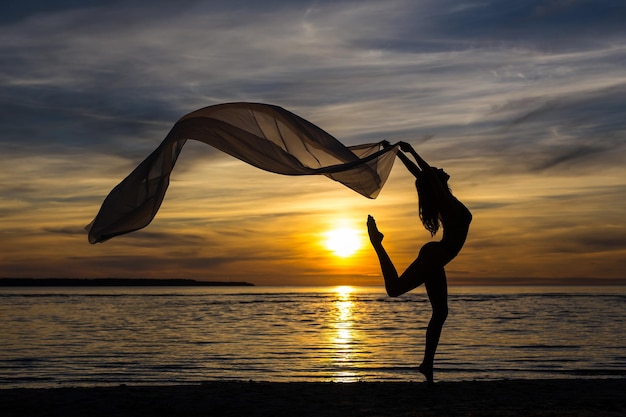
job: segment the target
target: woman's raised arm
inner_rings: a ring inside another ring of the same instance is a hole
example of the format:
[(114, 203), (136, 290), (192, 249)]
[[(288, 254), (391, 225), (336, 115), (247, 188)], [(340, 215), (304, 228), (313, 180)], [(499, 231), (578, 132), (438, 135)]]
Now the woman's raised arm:
[(419, 167), (405, 155), (403, 153), (399, 152), (397, 155), (411, 173), (417, 178), (421, 171)]
[[(420, 173), (431, 183), (436, 197), (442, 205), (449, 197), (449, 190), (446, 189), (437, 176), (435, 172), (429, 164), (413, 149), (412, 145), (405, 142), (399, 142), (400, 147), (403, 152), (407, 152), (413, 155), (419, 166), (419, 168), (403, 154), (397, 153), (400, 158), (414, 175), (418, 178), (415, 172)], [(408, 164), (414, 167), (415, 171), (410, 168)]]
[[(414, 149), (409, 143), (403, 142), (399, 142), (400, 147), (403, 152), (407, 152), (411, 154), (415, 159), (416, 160), (418, 165), (421, 170), (426, 171), (430, 170), (430, 166)], [(399, 156), (401, 155), (400, 153)]]

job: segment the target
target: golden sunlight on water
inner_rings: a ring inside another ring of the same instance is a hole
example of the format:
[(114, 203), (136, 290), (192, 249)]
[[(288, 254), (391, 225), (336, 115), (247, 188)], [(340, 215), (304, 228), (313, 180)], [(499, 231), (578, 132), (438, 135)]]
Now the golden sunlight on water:
[[(0, 333), (3, 337), (0, 352), (0, 388), (127, 384), (195, 384), (210, 380), (315, 381), (351, 382), (364, 381), (404, 381), (423, 380), (415, 367), (423, 354), (424, 336), (431, 310), (423, 290), (398, 299), (388, 298), (381, 288), (338, 286), (320, 288), (289, 287), (123, 288), (7, 288), (0, 295)], [(448, 381), (521, 378), (624, 377), (626, 294), (624, 288), (596, 288), (454, 287), (449, 298), (452, 313), (444, 330), (435, 366), (441, 379)]]
[(353, 318), (354, 301), (352, 301), (352, 296), (353, 288), (349, 286), (340, 286), (335, 289), (336, 295), (336, 299), (334, 305), (336, 309), (335, 314), (335, 318), (332, 323), (334, 332), (331, 342), (334, 353), (333, 358), (333, 364), (337, 371), (333, 373), (333, 380), (340, 382), (354, 382), (359, 378), (355, 372), (350, 370), (356, 353), (354, 349), (355, 344), (354, 339), (353, 322)]

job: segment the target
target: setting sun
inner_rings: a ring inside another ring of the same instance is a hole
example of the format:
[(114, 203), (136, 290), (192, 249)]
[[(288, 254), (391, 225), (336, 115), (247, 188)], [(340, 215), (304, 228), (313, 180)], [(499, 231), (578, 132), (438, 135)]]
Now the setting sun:
[(337, 256), (342, 257), (348, 257), (355, 253), (361, 246), (361, 240), (359, 236), (359, 232), (357, 230), (350, 228), (338, 228), (325, 233), (326, 238), (325, 243), (326, 247)]

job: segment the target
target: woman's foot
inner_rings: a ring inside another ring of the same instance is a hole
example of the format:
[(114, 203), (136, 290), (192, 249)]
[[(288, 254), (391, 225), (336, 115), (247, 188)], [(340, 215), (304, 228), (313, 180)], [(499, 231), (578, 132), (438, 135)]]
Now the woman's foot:
[(368, 215), (367, 225), (368, 229), (368, 232), (372, 245), (376, 246), (381, 244), (384, 236), (378, 229), (374, 218), (370, 215)]
[(423, 364), (418, 367), (418, 371), (423, 374), (426, 378), (428, 384), (430, 385), (434, 385), (433, 369), (432, 366), (428, 367)]

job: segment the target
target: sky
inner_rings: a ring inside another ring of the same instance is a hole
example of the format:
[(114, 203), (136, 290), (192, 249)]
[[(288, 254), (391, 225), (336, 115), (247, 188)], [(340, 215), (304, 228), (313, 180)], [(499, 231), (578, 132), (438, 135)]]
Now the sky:
[[(468, 1), (446, 0), (272, 1), (48, 0), (5, 2), (0, 6), (0, 277), (171, 278), (250, 282), (260, 285), (382, 285), (378, 261), (367, 241), (365, 220), (372, 213), (385, 237), (384, 243), (399, 270), (403, 270), (431, 237), (419, 221), (413, 179), (398, 160), (378, 199), (369, 200), (323, 176), (289, 177), (261, 171), (203, 144), (188, 142), (180, 157), (160, 212), (146, 229), (90, 246), (84, 227), (94, 218), (106, 194), (157, 146), (180, 117), (196, 109), (220, 103), (242, 101), (276, 104), (309, 120), (348, 145), (389, 140), (410, 142), (427, 161), (450, 172), (452, 192), (471, 209), (475, 218), (464, 250), (447, 268), (449, 284), (626, 284), (626, 3), (620, 0)], [(362, 246), (349, 257), (338, 257), (324, 245), (327, 232), (343, 227), (355, 229)]]

